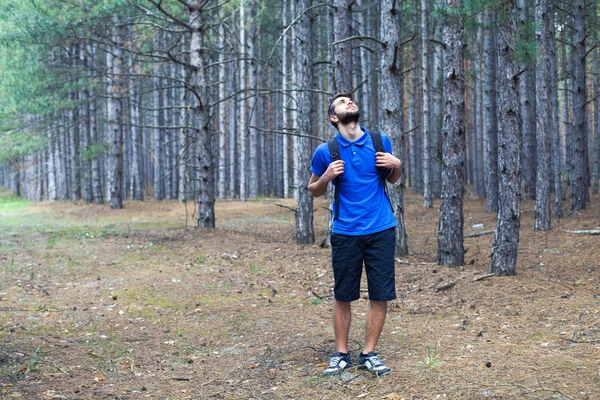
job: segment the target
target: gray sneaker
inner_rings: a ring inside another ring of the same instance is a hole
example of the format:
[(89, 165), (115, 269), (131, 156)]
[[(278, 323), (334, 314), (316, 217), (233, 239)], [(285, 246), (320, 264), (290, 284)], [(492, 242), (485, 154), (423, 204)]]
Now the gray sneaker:
[(342, 374), (343, 370), (347, 368), (352, 367), (352, 360), (350, 354), (343, 354), (339, 352), (335, 352), (330, 358), (328, 366), (322, 375), (326, 377)]
[(358, 365), (359, 369), (365, 369), (374, 374), (378, 376), (388, 375), (392, 369), (384, 365), (376, 353), (370, 352), (366, 355), (361, 353), (358, 360)]

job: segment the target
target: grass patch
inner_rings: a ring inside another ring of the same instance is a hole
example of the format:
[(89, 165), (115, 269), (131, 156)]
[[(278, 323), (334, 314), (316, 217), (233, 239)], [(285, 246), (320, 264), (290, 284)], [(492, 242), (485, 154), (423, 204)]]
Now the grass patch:
[(433, 347), (429, 346), (426, 346), (427, 353), (426, 360), (426, 367), (432, 368), (436, 368), (441, 367), (442, 363), (438, 358), (439, 354), (438, 353), (438, 348), (437, 346)]
[(89, 340), (90, 350), (88, 354), (95, 360), (95, 368), (96, 372), (115, 372), (120, 366), (124, 366), (133, 372), (134, 365), (134, 361), (130, 354), (134, 351), (131, 347), (121, 345), (118, 340), (108, 338), (104, 342), (97, 340)]
[(5, 213), (10, 213), (21, 210), (33, 204), (32, 202), (25, 200), (18, 196), (16, 196), (11, 192), (4, 190), (0, 190), (0, 214)]
[(255, 275), (259, 275), (263, 273), (264, 271), (264, 269), (260, 266), (256, 265), (255, 263), (251, 262), (249, 265), (250, 272)]

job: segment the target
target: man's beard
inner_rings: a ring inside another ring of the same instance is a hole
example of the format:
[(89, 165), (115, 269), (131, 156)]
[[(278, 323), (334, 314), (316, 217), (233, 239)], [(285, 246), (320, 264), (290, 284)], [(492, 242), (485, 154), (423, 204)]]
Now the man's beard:
[(360, 116), (360, 113), (358, 109), (354, 109), (356, 110), (351, 110), (347, 111), (342, 114), (338, 115), (339, 122), (343, 125), (347, 125), (351, 123), (354, 123), (358, 121)]

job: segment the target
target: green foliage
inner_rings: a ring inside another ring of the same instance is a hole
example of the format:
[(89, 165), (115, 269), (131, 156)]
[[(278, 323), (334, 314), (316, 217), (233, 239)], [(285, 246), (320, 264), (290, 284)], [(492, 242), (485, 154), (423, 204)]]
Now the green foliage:
[(515, 57), (518, 62), (526, 66), (531, 66), (535, 65), (538, 56), (537, 47), (537, 43), (535, 39), (535, 33), (537, 26), (533, 19), (529, 19), (517, 29), (517, 39), (515, 45)]
[(438, 347), (436, 346), (432, 348), (431, 346), (426, 346), (427, 352), (426, 362), (426, 366), (430, 368), (436, 368), (441, 366), (442, 365), (441, 361), (438, 360)]
[(94, 160), (99, 158), (105, 154), (108, 150), (108, 145), (105, 143), (97, 143), (86, 147), (88, 148), (81, 149), (82, 159), (87, 160)]
[(22, 156), (43, 150), (46, 146), (47, 140), (45, 137), (41, 137), (29, 132), (8, 131), (10, 132), (0, 132), (0, 161), (11, 160), (17, 157)]

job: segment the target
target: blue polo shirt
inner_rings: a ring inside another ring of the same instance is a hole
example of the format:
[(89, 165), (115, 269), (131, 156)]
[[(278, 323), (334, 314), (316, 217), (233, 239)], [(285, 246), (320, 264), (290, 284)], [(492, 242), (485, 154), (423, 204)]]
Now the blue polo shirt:
[[(339, 185), (339, 216), (334, 221), (332, 232), (353, 236), (365, 235), (379, 232), (396, 226), (397, 224), (391, 208), (375, 163), (375, 148), (367, 129), (361, 126), (363, 135), (353, 142), (349, 141), (340, 134), (336, 136), (340, 152), (340, 157), (344, 162), (344, 173), (332, 182)], [(332, 161), (327, 143), (323, 143), (317, 148), (312, 160), (311, 172), (318, 176), (322, 176)], [(386, 152), (392, 153), (392, 145), (388, 135), (382, 134), (382, 141)]]

